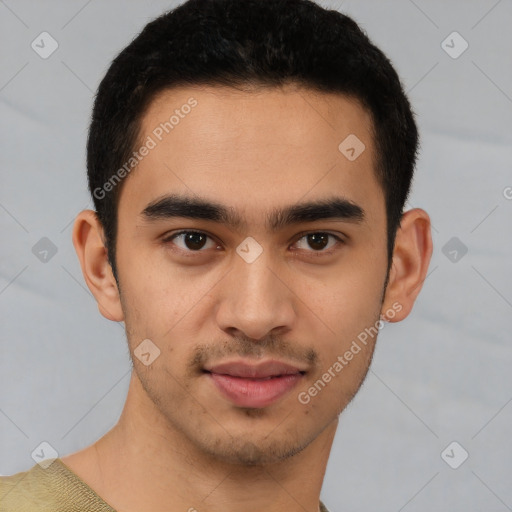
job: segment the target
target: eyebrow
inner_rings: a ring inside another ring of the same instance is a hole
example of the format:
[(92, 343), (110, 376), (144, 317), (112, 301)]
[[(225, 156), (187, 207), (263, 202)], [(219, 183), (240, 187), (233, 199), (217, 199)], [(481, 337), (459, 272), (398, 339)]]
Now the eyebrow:
[[(233, 230), (238, 231), (245, 229), (248, 225), (235, 210), (219, 203), (202, 198), (173, 194), (160, 197), (148, 204), (141, 213), (145, 221), (150, 222), (177, 217), (183, 218), (207, 220), (227, 225)], [(269, 230), (275, 232), (289, 225), (312, 222), (322, 220), (336, 220), (361, 224), (366, 219), (365, 212), (362, 207), (343, 197), (332, 197), (326, 199), (311, 201), (273, 209), (267, 214), (266, 225)]]

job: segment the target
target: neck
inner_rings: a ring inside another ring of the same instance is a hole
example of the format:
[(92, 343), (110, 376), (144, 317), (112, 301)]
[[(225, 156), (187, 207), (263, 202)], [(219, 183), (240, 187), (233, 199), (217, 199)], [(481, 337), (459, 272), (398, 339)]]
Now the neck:
[(245, 512), (278, 512), (284, 510), (291, 512), (318, 512), (320, 492), (338, 421), (334, 421), (301, 452), (277, 463), (251, 466), (227, 463), (204, 452), (165, 420), (145, 394), (139, 381), (133, 373), (127, 399), (121, 416), (115, 427), (88, 449), (87, 462), (81, 465), (73, 464), (72, 456), (62, 459), (111, 506), (121, 512), (144, 511), (181, 512), (185, 511), (238, 512), (242, 507)]

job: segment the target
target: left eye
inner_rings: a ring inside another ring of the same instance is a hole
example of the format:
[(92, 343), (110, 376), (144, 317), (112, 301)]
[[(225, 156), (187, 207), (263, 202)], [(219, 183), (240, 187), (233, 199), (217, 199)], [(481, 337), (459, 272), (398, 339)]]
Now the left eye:
[[(305, 240), (309, 246), (315, 250), (312, 252), (329, 252), (324, 250), (326, 247), (329, 249), (336, 245), (336, 242), (342, 242), (342, 239), (334, 234), (321, 232), (313, 232), (305, 235), (297, 241), (297, 245), (301, 240)], [(332, 245), (328, 246), (329, 242), (329, 236), (336, 241)]]

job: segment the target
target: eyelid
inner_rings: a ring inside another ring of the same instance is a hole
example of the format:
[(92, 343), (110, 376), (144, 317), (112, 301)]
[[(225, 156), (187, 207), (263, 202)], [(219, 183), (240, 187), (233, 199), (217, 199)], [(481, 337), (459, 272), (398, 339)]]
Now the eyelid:
[[(202, 235), (204, 235), (220, 246), (220, 242), (214, 236), (207, 232), (191, 228), (192, 229), (181, 230), (176, 232), (168, 233), (162, 237), (162, 242), (165, 244), (171, 243), (174, 239), (181, 235), (192, 233), (196, 233)], [(176, 250), (180, 251), (181, 253), (192, 254), (196, 253), (205, 252), (205, 249), (201, 249), (197, 251), (185, 250), (178, 247)]]
[[(337, 243), (336, 245), (327, 250), (317, 251), (306, 251), (304, 252), (319, 256), (331, 254), (332, 252), (336, 250), (338, 245), (342, 245), (346, 243), (345, 237), (339, 233), (333, 233), (329, 231), (325, 231), (320, 229), (321, 230), (311, 230), (300, 232), (294, 236), (295, 240), (294, 244), (295, 244), (307, 235), (314, 234), (325, 234), (331, 236), (336, 239)], [(162, 242), (166, 244), (171, 242), (180, 235), (191, 233), (195, 233), (205, 235), (216, 243), (220, 245), (216, 237), (207, 232), (191, 228), (191, 229), (182, 230), (172, 233), (166, 235), (162, 238)], [(191, 254), (205, 252), (206, 250), (201, 249), (197, 251), (185, 250), (178, 247), (177, 250), (186, 254)]]
[(332, 247), (326, 250), (317, 251), (311, 250), (304, 250), (298, 249), (295, 251), (304, 251), (309, 256), (316, 257), (327, 256), (338, 250), (340, 245), (346, 244), (345, 236), (340, 236), (341, 234), (336, 233), (336, 234), (329, 231), (325, 231), (320, 229), (321, 230), (313, 230), (305, 231), (300, 233), (295, 236), (296, 240), (294, 243), (295, 244), (303, 238), (308, 235), (313, 234), (322, 234), (326, 235), (331, 236), (335, 239), (337, 243)]
[(316, 229), (318, 230), (309, 230), (301, 232), (295, 235), (297, 239), (297, 241), (306, 236), (310, 234), (323, 234), (330, 235), (337, 239), (339, 241), (344, 243), (346, 242), (346, 238), (344, 234), (336, 232), (336, 233), (332, 232), (328, 230)]

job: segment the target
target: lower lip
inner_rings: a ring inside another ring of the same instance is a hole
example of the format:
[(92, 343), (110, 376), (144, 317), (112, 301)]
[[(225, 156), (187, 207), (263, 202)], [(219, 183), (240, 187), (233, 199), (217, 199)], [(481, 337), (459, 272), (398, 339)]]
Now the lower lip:
[(254, 379), (235, 377), (222, 374), (208, 373), (212, 380), (223, 395), (236, 405), (240, 407), (255, 408), (263, 408), (268, 406), (275, 402), (297, 385), (302, 378), (302, 374), (298, 374), (284, 375), (265, 380), (261, 379)]

